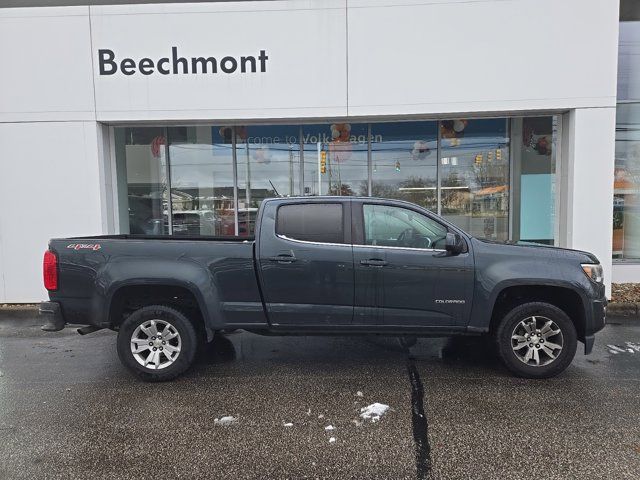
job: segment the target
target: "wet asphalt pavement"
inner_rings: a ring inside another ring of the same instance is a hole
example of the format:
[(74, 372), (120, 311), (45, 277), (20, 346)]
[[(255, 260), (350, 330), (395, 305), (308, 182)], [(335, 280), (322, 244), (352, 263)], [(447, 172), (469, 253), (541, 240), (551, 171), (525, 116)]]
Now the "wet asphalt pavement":
[[(407, 478), (640, 478), (640, 350), (640, 320), (609, 319), (609, 325), (598, 335), (593, 355), (584, 356), (580, 349), (570, 369), (556, 379), (537, 381), (514, 378), (498, 363), (484, 339), (422, 339), (408, 351), (394, 339), (375, 337), (263, 337), (243, 332), (220, 337), (187, 375), (171, 383), (145, 384), (132, 377), (117, 360), (114, 332), (102, 331), (82, 337), (69, 328), (55, 334), (40, 332), (38, 320), (0, 319), (0, 479), (27, 478), (379, 478), (384, 479)], [(387, 404), (391, 408), (378, 422), (362, 421), (359, 409), (375, 402)], [(233, 415), (235, 422), (225, 426), (214, 420)]]

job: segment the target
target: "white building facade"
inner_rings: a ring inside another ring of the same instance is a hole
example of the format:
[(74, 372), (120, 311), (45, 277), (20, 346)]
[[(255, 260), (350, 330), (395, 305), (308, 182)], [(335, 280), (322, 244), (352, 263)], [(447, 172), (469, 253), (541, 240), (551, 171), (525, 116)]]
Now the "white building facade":
[(602, 261), (608, 285), (618, 274), (640, 282), (640, 267), (614, 264), (612, 239), (619, 13), (618, 0), (304, 0), (4, 8), (0, 13), (0, 303), (37, 302), (46, 296), (41, 280), (41, 259), (49, 238), (119, 233), (158, 235), (251, 235), (256, 211), (262, 199), (274, 195), (354, 194), (404, 198), (436, 211), (474, 235), (499, 240), (521, 240), (592, 251)]

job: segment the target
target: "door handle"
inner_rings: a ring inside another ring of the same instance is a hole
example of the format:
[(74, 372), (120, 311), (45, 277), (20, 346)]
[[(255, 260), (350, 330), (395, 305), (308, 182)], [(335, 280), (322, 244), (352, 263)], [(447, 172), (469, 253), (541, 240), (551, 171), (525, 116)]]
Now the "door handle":
[(379, 259), (370, 259), (366, 260), (361, 260), (360, 263), (362, 265), (376, 267), (382, 267), (387, 265), (388, 263), (387, 261)]
[(291, 263), (297, 261), (297, 260), (294, 255), (283, 254), (282, 255), (274, 256), (268, 258), (269, 261), (281, 263)]

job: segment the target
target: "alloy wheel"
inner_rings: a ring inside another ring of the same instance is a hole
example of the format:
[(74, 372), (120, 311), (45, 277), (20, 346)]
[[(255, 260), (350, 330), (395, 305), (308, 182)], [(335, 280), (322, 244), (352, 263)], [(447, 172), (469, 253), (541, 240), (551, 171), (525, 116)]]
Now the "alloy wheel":
[(564, 340), (562, 332), (558, 325), (552, 320), (546, 317), (540, 316), (531, 316), (526, 318), (517, 324), (512, 333), (511, 339), (512, 343), (512, 349), (516, 357), (522, 362), (528, 365), (536, 367), (548, 365), (557, 359), (562, 350), (564, 344)]
[(180, 354), (182, 343), (180, 335), (176, 328), (170, 323), (164, 320), (155, 319), (145, 321), (136, 328), (131, 337), (131, 353), (139, 364), (146, 368), (156, 370), (165, 368), (173, 364)]

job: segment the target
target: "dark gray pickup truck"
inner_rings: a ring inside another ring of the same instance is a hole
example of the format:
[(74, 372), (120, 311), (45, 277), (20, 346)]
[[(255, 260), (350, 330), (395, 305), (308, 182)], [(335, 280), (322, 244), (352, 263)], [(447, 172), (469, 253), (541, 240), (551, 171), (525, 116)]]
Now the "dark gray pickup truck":
[(259, 334), (306, 335), (381, 334), (401, 337), (407, 346), (419, 336), (492, 335), (503, 363), (517, 375), (534, 378), (549, 377), (562, 372), (572, 361), (579, 341), (583, 342), (586, 355), (592, 350), (594, 334), (605, 326), (606, 299), (601, 265), (591, 253), (536, 245), (499, 243), (474, 238), (438, 216), (414, 204), (393, 200), (351, 197), (306, 197), (265, 199), (257, 215), (255, 238), (165, 237), (118, 235), (51, 240), (44, 258), (44, 280), (51, 301), (41, 303), (41, 314), (48, 318), (44, 330), (61, 330), (67, 323), (84, 325), (80, 334), (104, 328), (118, 331), (117, 348), (121, 361), (144, 381), (170, 380), (189, 368), (199, 347), (224, 329), (242, 329)]

